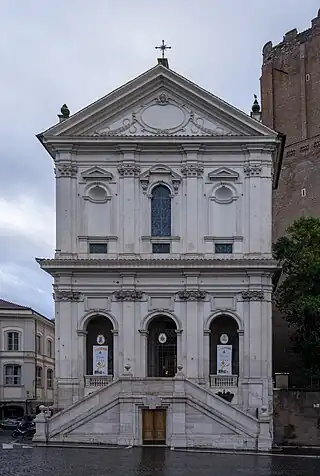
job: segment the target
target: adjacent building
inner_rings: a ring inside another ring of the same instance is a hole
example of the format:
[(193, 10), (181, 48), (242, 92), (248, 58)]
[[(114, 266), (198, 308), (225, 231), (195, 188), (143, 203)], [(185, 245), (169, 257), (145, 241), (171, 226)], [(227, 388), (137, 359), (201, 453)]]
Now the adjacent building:
[(35, 413), (40, 404), (52, 405), (53, 401), (55, 328), (53, 321), (52, 321), (28, 307), (23, 306), (0, 299), (0, 419), (21, 417), (26, 413)]
[[(95, 441), (124, 445), (155, 443), (178, 447), (195, 446), (269, 449), (272, 443), (272, 397), (271, 306), (272, 276), (277, 266), (271, 253), (272, 203), (272, 185), (277, 186), (284, 137), (170, 69), (166, 59), (160, 59), (156, 66), (70, 117), (67, 105), (62, 108), (59, 123), (37, 136), (54, 160), (56, 176), (56, 250), (54, 258), (38, 259), (41, 268), (54, 277), (56, 337), (56, 406), (63, 410), (50, 418), (47, 437), (53, 441)], [(40, 419), (36, 439), (45, 440)]]
[[(286, 144), (281, 174), (278, 189), (274, 190), (273, 209), (273, 241), (284, 235), (289, 225), (302, 216), (320, 216), (320, 169), (319, 165), (320, 153), (320, 110), (319, 106), (320, 90), (320, 9), (317, 16), (312, 20), (311, 28), (299, 33), (296, 28), (286, 33), (281, 43), (274, 46), (270, 40), (263, 48), (263, 60), (261, 82), (262, 120), (264, 124), (286, 135)], [(296, 365), (289, 350), (290, 346), (289, 327), (275, 308), (273, 324), (274, 344), (274, 371), (279, 372), (295, 372)]]

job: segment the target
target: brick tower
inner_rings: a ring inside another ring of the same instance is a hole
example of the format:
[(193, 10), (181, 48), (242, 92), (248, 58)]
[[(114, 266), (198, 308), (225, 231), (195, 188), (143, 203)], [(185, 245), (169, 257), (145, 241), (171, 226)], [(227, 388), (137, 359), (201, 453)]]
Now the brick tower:
[[(262, 122), (277, 131), (286, 134), (287, 138), (281, 174), (278, 189), (274, 191), (273, 212), (273, 241), (283, 235), (288, 226), (296, 219), (304, 215), (320, 216), (320, 9), (317, 17), (312, 20), (311, 28), (301, 33), (294, 29), (286, 33), (282, 42), (275, 46), (270, 41), (263, 47), (263, 60), (261, 82)], [(275, 310), (273, 327), (274, 337), (274, 372), (292, 371), (293, 363), (288, 353), (289, 336), (288, 325)]]

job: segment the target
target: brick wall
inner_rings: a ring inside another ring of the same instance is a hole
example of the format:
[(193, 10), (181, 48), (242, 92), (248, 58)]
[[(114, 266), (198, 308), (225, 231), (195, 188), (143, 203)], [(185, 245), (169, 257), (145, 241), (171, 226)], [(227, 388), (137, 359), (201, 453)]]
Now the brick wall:
[[(301, 33), (295, 29), (286, 33), (281, 43), (275, 46), (270, 41), (263, 47), (263, 59), (261, 83), (262, 122), (279, 132), (286, 134), (287, 138), (282, 169), (280, 177), (278, 189), (274, 191), (273, 202), (273, 241), (282, 236), (289, 225), (302, 216), (320, 216), (320, 9), (317, 17), (312, 20), (311, 28)], [(294, 373), (293, 357), (288, 358), (290, 343), (288, 326), (279, 312), (275, 311), (273, 316), (274, 342), (273, 351), (275, 372), (288, 371)]]
[(313, 406), (314, 403), (320, 403), (320, 391), (307, 391), (290, 389), (274, 390), (274, 443), (281, 445), (314, 446), (320, 446), (320, 414)]

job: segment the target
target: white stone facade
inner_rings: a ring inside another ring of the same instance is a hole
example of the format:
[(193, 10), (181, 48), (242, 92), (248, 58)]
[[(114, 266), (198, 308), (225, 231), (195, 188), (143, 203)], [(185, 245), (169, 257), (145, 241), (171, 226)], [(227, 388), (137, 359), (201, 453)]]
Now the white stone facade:
[[(56, 338), (56, 405), (65, 410), (50, 420), (50, 438), (74, 441), (101, 441), (122, 444), (142, 444), (141, 408), (166, 408), (166, 444), (176, 446), (271, 447), (272, 382), (271, 369), (271, 278), (276, 266), (271, 253), (271, 206), (272, 180), (281, 157), (281, 143), (276, 133), (160, 64), (134, 80), (40, 135), (40, 139), (54, 159), (56, 171), (57, 229), (55, 258), (39, 260), (40, 266), (55, 277)], [(110, 324), (109, 341), (113, 351), (107, 380), (90, 377), (88, 355), (89, 325), (97, 316), (104, 316)], [(231, 325), (236, 351), (233, 374), (228, 380), (217, 377), (213, 361), (215, 350), (218, 320), (222, 315)], [(171, 319), (173, 332), (171, 354), (164, 357), (170, 377), (163, 378), (157, 362), (154, 376), (150, 363), (153, 344), (150, 340), (152, 321), (162, 318)], [(155, 190), (160, 185), (168, 191), (165, 200), (170, 200), (170, 211), (164, 217), (156, 208)], [(228, 390), (233, 396), (231, 404), (215, 394)], [(161, 232), (157, 233), (151, 217), (160, 213)], [(150, 394), (159, 394), (158, 401), (150, 404)]]

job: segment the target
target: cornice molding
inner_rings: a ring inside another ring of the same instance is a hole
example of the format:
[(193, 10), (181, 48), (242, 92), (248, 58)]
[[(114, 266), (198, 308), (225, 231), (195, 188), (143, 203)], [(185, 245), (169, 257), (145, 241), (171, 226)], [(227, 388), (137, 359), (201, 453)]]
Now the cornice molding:
[(40, 259), (36, 259), (41, 268), (53, 273), (57, 270), (71, 273), (74, 269), (80, 272), (87, 272), (110, 269), (119, 270), (129, 270), (133, 273), (136, 269), (140, 270), (145, 269), (183, 269), (220, 271), (226, 273), (255, 271), (257, 273), (272, 273), (279, 268), (277, 261), (269, 258), (256, 258), (238, 259), (232, 258), (208, 259), (196, 257), (183, 258), (172, 258), (146, 259), (120, 256), (120, 258), (110, 259), (76, 259), (72, 258)]

